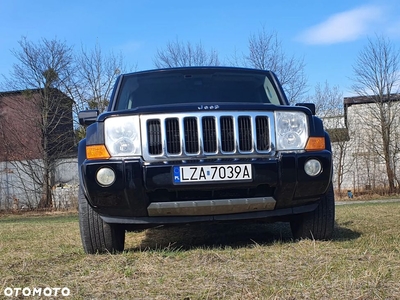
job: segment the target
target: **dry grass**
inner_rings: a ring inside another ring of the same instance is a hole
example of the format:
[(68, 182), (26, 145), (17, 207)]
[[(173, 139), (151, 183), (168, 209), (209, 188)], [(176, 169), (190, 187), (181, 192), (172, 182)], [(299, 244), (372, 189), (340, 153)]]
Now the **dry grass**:
[(371, 299), (400, 299), (400, 221), (400, 203), (381, 203), (376, 204), (356, 204), (337, 207), (337, 223), (334, 240), (326, 242), (304, 241), (293, 243), (288, 224), (242, 224), (194, 225), (175, 228), (160, 228), (127, 234), (126, 251), (118, 255), (85, 255), (82, 250), (76, 215), (34, 216), (0, 216), (0, 297), (6, 287), (68, 287), (71, 291), (70, 299)]

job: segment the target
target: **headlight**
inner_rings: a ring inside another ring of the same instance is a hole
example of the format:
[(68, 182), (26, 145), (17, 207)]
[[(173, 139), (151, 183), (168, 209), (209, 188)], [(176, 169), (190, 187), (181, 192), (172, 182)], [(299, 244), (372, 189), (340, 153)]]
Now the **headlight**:
[(139, 116), (127, 116), (125, 117), (119, 117), (109, 118), (105, 120), (105, 143), (108, 150), (111, 156), (134, 156), (141, 155), (140, 129)]
[(304, 149), (307, 141), (308, 135), (308, 128), (307, 117), (305, 113), (299, 112), (287, 112), (279, 111), (275, 113), (276, 143), (276, 147), (278, 151), (283, 150), (300, 150)]

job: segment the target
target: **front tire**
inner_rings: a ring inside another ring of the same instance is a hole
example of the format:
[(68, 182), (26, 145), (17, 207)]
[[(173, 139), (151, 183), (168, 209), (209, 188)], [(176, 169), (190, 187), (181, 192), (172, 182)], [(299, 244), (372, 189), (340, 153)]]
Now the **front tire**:
[(294, 217), (290, 222), (292, 233), (295, 240), (306, 239), (324, 240), (328, 240), (332, 238), (334, 227), (335, 213), (334, 192), (332, 183), (331, 182), (325, 195), (321, 197), (318, 207), (313, 211), (309, 213), (299, 215)]
[(114, 253), (123, 251), (125, 239), (125, 230), (117, 224), (111, 224), (104, 222), (88, 203), (86, 198), (81, 188), (79, 188), (78, 200), (79, 210), (79, 221), (81, 238), (84, 250), (87, 254), (104, 253), (108, 252), (110, 253)]

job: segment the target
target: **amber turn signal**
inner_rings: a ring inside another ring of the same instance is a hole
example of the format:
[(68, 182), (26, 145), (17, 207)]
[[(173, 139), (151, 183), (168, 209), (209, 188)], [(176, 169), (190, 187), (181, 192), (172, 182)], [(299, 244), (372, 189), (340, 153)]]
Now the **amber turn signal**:
[(106, 148), (105, 145), (89, 145), (91, 146), (86, 146), (86, 158), (89, 159), (108, 159), (111, 157)]
[(307, 151), (313, 151), (324, 150), (325, 148), (325, 138), (323, 137), (309, 137), (305, 149)]

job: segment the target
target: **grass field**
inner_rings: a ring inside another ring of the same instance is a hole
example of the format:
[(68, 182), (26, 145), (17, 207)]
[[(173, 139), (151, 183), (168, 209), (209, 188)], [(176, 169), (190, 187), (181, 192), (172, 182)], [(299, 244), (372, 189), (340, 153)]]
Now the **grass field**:
[[(174, 228), (159, 228), (127, 234), (126, 251), (117, 255), (85, 255), (82, 250), (76, 214), (66, 214), (38, 216), (32, 215), (0, 215), (0, 298), (15, 299), (19, 297), (5, 297), (5, 291), (18, 288), (56, 288), (68, 287), (71, 296), (57, 298), (72, 299), (400, 299), (400, 203), (380, 203), (375, 204), (355, 204), (338, 206), (336, 212), (336, 225), (334, 239), (325, 243), (308, 240), (293, 242), (288, 224), (283, 223), (271, 224), (231, 224), (193, 225)], [(20, 295), (20, 299), (29, 299)]]

